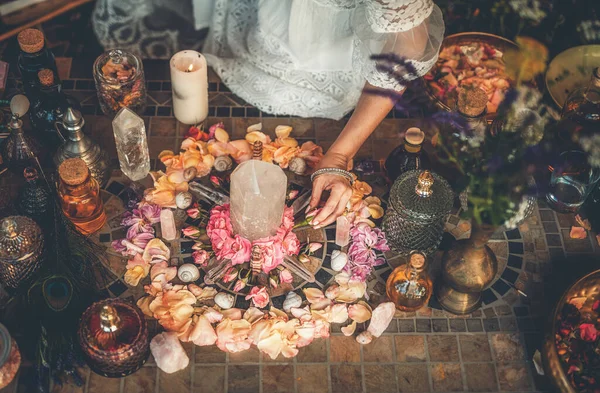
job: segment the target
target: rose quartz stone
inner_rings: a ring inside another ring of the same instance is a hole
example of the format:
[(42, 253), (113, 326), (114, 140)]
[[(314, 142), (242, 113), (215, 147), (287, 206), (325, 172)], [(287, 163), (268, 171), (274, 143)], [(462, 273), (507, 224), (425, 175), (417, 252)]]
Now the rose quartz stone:
[(394, 316), (395, 312), (395, 306), (393, 302), (389, 302), (379, 304), (373, 311), (369, 326), (367, 330), (375, 337), (379, 337), (386, 330)]
[(179, 340), (176, 332), (165, 332), (155, 336), (150, 343), (150, 349), (154, 357), (158, 367), (163, 371), (170, 374), (186, 368), (189, 363), (189, 359)]

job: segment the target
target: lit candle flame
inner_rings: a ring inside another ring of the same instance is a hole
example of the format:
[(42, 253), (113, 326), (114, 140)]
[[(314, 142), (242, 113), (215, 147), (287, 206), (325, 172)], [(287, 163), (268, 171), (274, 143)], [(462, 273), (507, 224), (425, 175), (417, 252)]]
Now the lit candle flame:
[(191, 72), (193, 69), (193, 64), (190, 64), (187, 70), (185, 71), (187, 72)]

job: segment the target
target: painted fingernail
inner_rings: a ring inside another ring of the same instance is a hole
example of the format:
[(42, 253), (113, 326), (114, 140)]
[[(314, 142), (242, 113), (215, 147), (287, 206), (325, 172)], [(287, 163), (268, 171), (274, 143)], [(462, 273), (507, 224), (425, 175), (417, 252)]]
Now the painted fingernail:
[(315, 220), (314, 222), (313, 220), (311, 224), (316, 227), (320, 222)]
[(314, 229), (321, 229), (321, 226), (315, 226)]
[(310, 207), (309, 205), (305, 211), (305, 213), (309, 213), (312, 209), (311, 205)]

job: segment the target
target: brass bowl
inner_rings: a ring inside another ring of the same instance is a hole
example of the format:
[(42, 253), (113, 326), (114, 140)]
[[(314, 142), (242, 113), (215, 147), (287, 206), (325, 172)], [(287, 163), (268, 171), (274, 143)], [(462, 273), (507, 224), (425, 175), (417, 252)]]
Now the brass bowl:
[(565, 393), (577, 393), (576, 389), (569, 381), (557, 352), (555, 343), (556, 327), (556, 322), (563, 307), (570, 299), (580, 297), (585, 297), (587, 298), (583, 306), (580, 310), (581, 313), (592, 312), (592, 306), (595, 300), (600, 297), (600, 270), (597, 270), (581, 278), (568, 288), (557, 304), (548, 323), (541, 352), (543, 365), (545, 374), (552, 382), (558, 391)]
[[(512, 41), (496, 35), (480, 32), (467, 32), (463, 33), (458, 33), (446, 37), (442, 43), (440, 51), (449, 46), (458, 44), (463, 45), (478, 42), (486, 43), (496, 48), (505, 53), (507, 49), (518, 49), (518, 46)], [(435, 95), (433, 89), (431, 89), (427, 80), (425, 80), (426, 90), (427, 94), (437, 107), (442, 110), (450, 112), (454, 110), (456, 105), (455, 100), (449, 100), (448, 102), (444, 102)], [(496, 117), (496, 113), (488, 113), (486, 117), (490, 121)], [(437, 70), (437, 64), (427, 74), (434, 74)]]

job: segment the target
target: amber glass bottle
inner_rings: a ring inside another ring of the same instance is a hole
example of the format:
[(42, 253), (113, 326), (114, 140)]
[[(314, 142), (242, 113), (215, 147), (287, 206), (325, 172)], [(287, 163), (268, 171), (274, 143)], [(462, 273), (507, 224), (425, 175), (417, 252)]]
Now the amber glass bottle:
[(59, 195), (61, 199), (61, 206), (64, 213), (77, 227), (79, 231), (85, 234), (90, 234), (99, 230), (104, 224), (106, 220), (105, 212), (100, 193), (100, 189), (96, 180), (90, 176), (90, 172), (84, 161), (78, 157), (65, 160), (58, 169), (60, 179), (58, 187)]
[(389, 277), (386, 284), (386, 292), (391, 301), (395, 303), (398, 310), (406, 312), (413, 312), (427, 305), (433, 290), (432, 282), (426, 270), (426, 257), (422, 254), (418, 252), (412, 252), (409, 257), (409, 261), (405, 264), (398, 266)]

